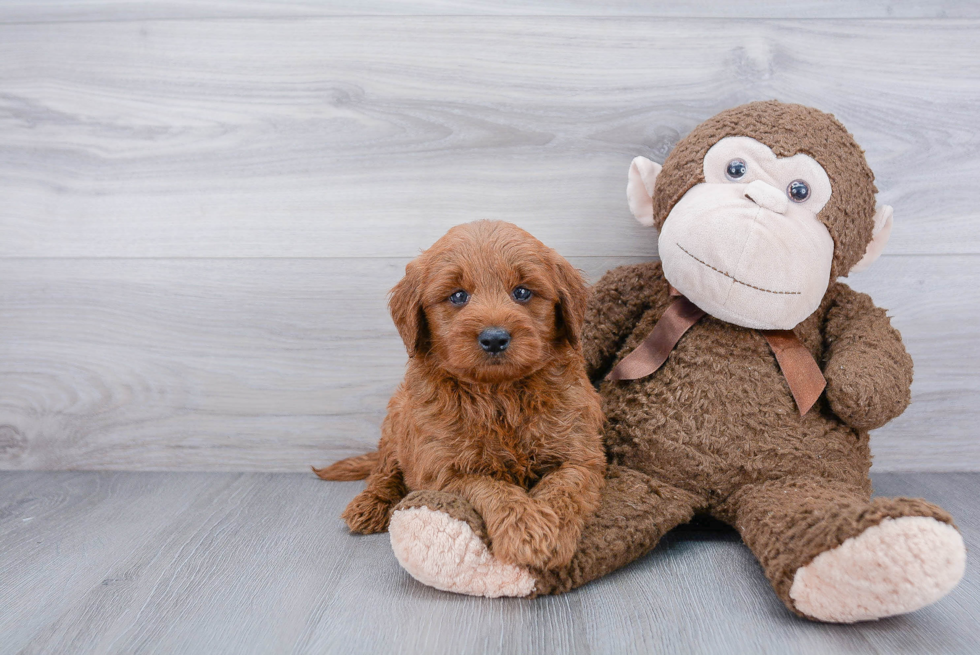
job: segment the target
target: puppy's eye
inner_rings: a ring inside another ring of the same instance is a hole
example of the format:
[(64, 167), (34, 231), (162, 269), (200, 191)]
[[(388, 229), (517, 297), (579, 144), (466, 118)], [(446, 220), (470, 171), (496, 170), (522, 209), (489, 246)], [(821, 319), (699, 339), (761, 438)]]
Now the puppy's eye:
[(517, 286), (512, 293), (514, 300), (521, 303), (529, 301), (533, 295), (531, 291), (527, 288), (523, 286)]
[(732, 180), (737, 180), (742, 178), (746, 174), (747, 168), (746, 163), (740, 159), (733, 159), (727, 164), (725, 172), (727, 177)]
[(457, 306), (461, 306), (467, 303), (469, 299), (469, 295), (466, 291), (462, 290), (457, 290), (450, 295), (448, 299), (450, 303)]

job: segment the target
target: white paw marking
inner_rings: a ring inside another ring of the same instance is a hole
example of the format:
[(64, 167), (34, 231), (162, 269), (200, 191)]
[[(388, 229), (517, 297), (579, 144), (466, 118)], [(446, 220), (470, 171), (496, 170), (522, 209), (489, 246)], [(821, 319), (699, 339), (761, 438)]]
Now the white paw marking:
[(534, 590), (535, 580), (526, 569), (500, 562), (492, 556), (483, 542), (464, 521), (457, 520), (444, 513), (423, 507), (394, 511), (389, 524), (389, 532), (393, 550), (401, 566), (418, 581), (441, 590), (487, 597), (521, 597), (529, 595)]
[(966, 555), (963, 539), (958, 531), (949, 525), (928, 517), (903, 517), (895, 519), (886, 519), (833, 549), (820, 554), (808, 565), (797, 570), (789, 595), (798, 610), (821, 621), (848, 623), (875, 619), (915, 611), (940, 599), (956, 586), (964, 574)]

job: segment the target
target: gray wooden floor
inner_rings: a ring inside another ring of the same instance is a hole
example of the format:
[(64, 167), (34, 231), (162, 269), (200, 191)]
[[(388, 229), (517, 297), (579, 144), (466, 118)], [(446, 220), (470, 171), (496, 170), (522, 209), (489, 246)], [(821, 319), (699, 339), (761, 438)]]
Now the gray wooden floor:
[[(736, 534), (718, 525), (687, 526), (672, 533), (653, 554), (619, 572), (567, 595), (532, 600), (471, 598), (439, 592), (416, 583), (397, 566), (385, 535), (352, 537), (337, 516), (361, 483), (326, 483), (304, 474), (49, 472), (0, 472), (0, 653), (357, 653), (382, 652), (625, 653), (629, 652), (768, 653), (979, 653), (980, 573), (971, 561), (964, 582), (940, 603), (908, 616), (853, 626), (820, 625), (793, 617), (774, 597), (755, 562)], [(876, 490), (883, 495), (913, 495), (939, 502), (954, 514), (972, 552), (980, 545), (979, 474), (886, 473), (875, 477)]]

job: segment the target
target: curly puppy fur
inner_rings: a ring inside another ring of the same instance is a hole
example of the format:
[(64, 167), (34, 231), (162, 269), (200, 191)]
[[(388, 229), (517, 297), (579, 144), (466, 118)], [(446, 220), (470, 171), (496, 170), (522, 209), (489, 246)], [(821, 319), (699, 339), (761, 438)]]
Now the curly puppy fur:
[[(565, 259), (516, 226), (504, 222), (479, 221), (455, 227), (407, 266), (405, 276), (392, 291), (388, 308), (410, 355), (406, 375), (387, 407), (376, 464), (367, 456), (345, 460), (316, 473), (326, 479), (347, 479), (370, 470), (366, 487), (342, 513), (352, 532), (367, 533), (386, 531), (393, 507), (411, 490), (435, 490), (456, 493), (482, 516), (494, 556), (507, 563), (550, 570), (570, 562), (585, 520), (599, 504), (606, 464), (601, 439), (601, 401), (587, 378), (579, 341), (589, 292), (581, 276)], [(486, 353), (477, 340), (482, 331), (490, 327), (504, 329), (512, 336), (509, 346), (499, 354)], [(520, 285), (532, 290), (530, 301), (518, 302), (512, 292)], [(459, 289), (469, 293), (469, 301), (459, 307), (448, 300)]]

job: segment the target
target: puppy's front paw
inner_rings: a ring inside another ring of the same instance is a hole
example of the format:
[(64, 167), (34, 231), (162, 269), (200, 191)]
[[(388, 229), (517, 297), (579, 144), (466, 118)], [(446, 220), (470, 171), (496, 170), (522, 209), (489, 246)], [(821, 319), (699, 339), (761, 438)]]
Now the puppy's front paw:
[[(549, 508), (534, 502), (517, 510), (510, 511), (506, 516), (488, 526), (494, 556), (506, 563), (542, 569), (560, 566), (565, 555), (558, 557), (560, 537), (558, 516)], [(571, 552), (566, 557), (571, 559)]]
[(348, 505), (341, 516), (346, 522), (351, 532), (365, 534), (383, 532), (387, 529), (393, 505), (389, 502), (379, 498), (366, 489), (356, 496)]
[(566, 526), (559, 527), (556, 540), (551, 555), (544, 568), (551, 570), (566, 567), (571, 561), (576, 551), (581, 531), (581, 529), (576, 527)]

